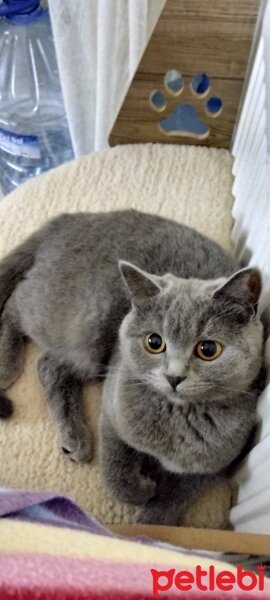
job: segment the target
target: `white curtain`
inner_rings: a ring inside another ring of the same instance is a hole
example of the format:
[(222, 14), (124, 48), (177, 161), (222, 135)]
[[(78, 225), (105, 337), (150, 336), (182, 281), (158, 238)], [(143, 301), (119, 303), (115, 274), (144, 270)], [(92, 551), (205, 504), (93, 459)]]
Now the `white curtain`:
[[(235, 198), (233, 213), (235, 223), (232, 234), (238, 257), (252, 265), (258, 266), (262, 271), (264, 283), (264, 291), (260, 308), (265, 310), (265, 317), (268, 317), (268, 334), (270, 330), (270, 0), (263, 2), (254, 50), (254, 54), (232, 151), (234, 158), (234, 182), (233, 191)], [(257, 443), (250, 452), (242, 468), (237, 475), (236, 480), (240, 485), (237, 504), (231, 511), (231, 521), (236, 530), (257, 533), (270, 534), (270, 335), (266, 344), (266, 362), (268, 384), (260, 397), (258, 407), (258, 416), (260, 423), (257, 433)]]
[(166, 0), (49, 0), (49, 5), (64, 99), (75, 153), (76, 156), (105, 148), (108, 144), (108, 136), (146, 45)]

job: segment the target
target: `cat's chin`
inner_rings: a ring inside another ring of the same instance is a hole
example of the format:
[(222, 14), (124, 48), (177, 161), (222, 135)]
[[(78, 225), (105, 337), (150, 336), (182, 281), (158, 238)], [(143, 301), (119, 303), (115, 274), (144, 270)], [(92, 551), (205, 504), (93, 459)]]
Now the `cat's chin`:
[(170, 394), (166, 394), (166, 398), (172, 403), (179, 406), (185, 406), (191, 401), (189, 400), (188, 400), (182, 396), (175, 393), (168, 393)]
[(155, 385), (151, 384), (153, 385), (153, 390), (158, 393), (161, 397), (165, 398), (172, 403), (181, 406), (183, 406), (191, 402), (191, 399), (186, 397), (186, 394), (182, 393), (179, 391), (174, 391), (173, 392), (171, 388), (168, 389), (167, 387), (162, 388), (162, 386)]
[(172, 403), (179, 406), (184, 406), (182, 407), (192, 404), (198, 404), (203, 399), (200, 397), (196, 397), (189, 395), (183, 395), (175, 393), (170, 393), (172, 394), (166, 394), (167, 400), (168, 400)]
[(179, 391), (173, 391), (170, 389), (168, 390), (167, 388), (163, 389), (153, 385), (153, 389), (163, 398), (176, 405), (184, 406), (185, 405), (191, 402), (190, 398), (187, 398), (185, 394), (184, 394)]
[(179, 406), (186, 406), (190, 404), (197, 404), (203, 401), (209, 400), (213, 397), (211, 388), (207, 390), (205, 389), (202, 396), (202, 392), (198, 390), (194, 390), (194, 385), (191, 390), (189, 384), (185, 381), (180, 384), (176, 390), (173, 390), (171, 386), (167, 385), (163, 377), (149, 382), (151, 386), (155, 392), (172, 403)]
[[(174, 404), (180, 406), (186, 406), (192, 404), (198, 404), (203, 401), (204, 403), (206, 400), (205, 395), (203, 398), (201, 394), (194, 394), (196, 395), (187, 392), (183, 393), (179, 392), (167, 392), (163, 395), (165, 395), (167, 399), (168, 400)], [(206, 399), (211, 401), (211, 396)]]

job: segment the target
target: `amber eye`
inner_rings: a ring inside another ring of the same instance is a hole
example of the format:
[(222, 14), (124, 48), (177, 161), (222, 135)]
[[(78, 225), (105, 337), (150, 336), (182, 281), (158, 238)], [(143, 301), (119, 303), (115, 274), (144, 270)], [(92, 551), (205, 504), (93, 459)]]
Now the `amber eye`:
[(162, 337), (157, 333), (149, 333), (144, 336), (144, 346), (146, 350), (150, 353), (154, 354), (158, 354), (166, 350), (166, 344)]
[(222, 347), (220, 343), (215, 341), (210, 340), (207, 340), (199, 342), (195, 348), (194, 352), (196, 356), (205, 361), (210, 361), (214, 360), (219, 357), (222, 351)]

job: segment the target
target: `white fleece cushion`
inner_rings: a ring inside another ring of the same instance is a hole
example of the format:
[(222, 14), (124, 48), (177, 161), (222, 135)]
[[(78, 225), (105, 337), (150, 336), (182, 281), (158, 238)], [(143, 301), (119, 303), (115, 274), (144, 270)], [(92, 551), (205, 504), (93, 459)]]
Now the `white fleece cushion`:
[[(202, 147), (143, 144), (121, 146), (74, 161), (29, 182), (5, 198), (0, 203), (0, 259), (20, 242), (49, 219), (63, 212), (90, 211), (105, 211), (130, 207), (172, 218), (190, 226), (218, 242), (227, 250), (232, 250), (230, 235), (232, 226), (231, 208), (232, 204), (231, 189), (232, 185), (231, 158), (226, 150)], [(58, 447), (56, 435), (37, 376), (36, 367), (38, 349), (31, 344), (27, 347), (24, 372), (9, 392), (15, 406), (14, 416), (8, 421), (0, 423), (0, 487), (55, 491), (69, 496), (81, 505), (87, 512), (108, 523), (128, 522), (134, 520), (134, 509), (121, 505), (112, 498), (103, 486), (98, 467), (97, 451), (92, 463), (81, 465), (71, 463)], [(185, 523), (197, 527), (223, 528), (227, 526), (231, 496), (229, 486), (223, 482), (211, 490), (188, 511)], [(84, 397), (89, 424), (97, 443), (97, 428), (101, 385), (87, 387)]]

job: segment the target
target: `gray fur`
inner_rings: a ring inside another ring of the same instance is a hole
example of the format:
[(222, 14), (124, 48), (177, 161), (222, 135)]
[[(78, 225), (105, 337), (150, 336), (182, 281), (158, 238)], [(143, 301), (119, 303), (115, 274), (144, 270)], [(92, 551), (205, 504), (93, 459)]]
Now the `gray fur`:
[[(87, 381), (107, 375), (104, 387), (100, 439), (101, 464), (107, 486), (122, 500), (143, 506), (141, 520), (168, 523), (179, 522), (188, 503), (200, 487), (208, 484), (231, 464), (243, 448), (254, 424), (262, 358), (262, 326), (256, 312), (260, 289), (260, 277), (255, 269), (247, 269), (228, 280), (239, 267), (219, 246), (190, 229), (162, 218), (133, 211), (121, 211), (112, 213), (63, 215), (50, 223), (0, 264), (0, 305), (4, 306), (1, 319), (0, 342), (0, 389), (5, 390), (21, 371), (24, 338), (31, 338), (41, 349), (38, 371), (58, 432), (61, 445), (73, 460), (88, 460), (91, 453), (91, 441), (85, 424), (80, 400), (82, 386)], [(224, 343), (224, 350), (216, 361), (206, 363), (195, 357), (192, 349), (201, 339), (216, 339)], [(166, 353), (154, 356), (146, 352), (142, 343), (143, 334), (150, 332), (160, 332), (166, 340)], [(183, 377), (174, 392), (166, 376)]]

